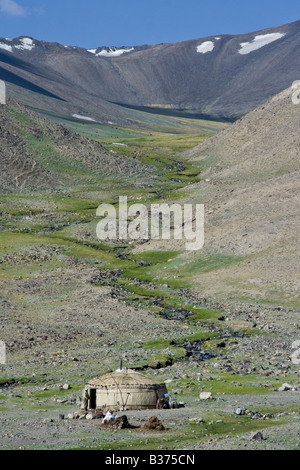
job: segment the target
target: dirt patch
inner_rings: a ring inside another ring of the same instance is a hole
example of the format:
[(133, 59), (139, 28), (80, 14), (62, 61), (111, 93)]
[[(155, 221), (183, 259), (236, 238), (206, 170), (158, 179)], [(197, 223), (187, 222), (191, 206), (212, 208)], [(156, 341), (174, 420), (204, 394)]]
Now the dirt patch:
[(160, 420), (155, 416), (151, 416), (149, 420), (143, 427), (144, 430), (151, 431), (160, 431), (158, 432), (164, 431), (166, 430), (164, 426)]

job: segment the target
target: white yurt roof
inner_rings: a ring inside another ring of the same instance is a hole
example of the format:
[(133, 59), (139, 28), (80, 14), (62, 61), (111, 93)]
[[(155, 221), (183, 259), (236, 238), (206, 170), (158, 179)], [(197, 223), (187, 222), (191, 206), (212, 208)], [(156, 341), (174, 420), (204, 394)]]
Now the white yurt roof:
[(88, 382), (88, 386), (97, 388), (98, 387), (110, 387), (114, 385), (117, 386), (126, 386), (130, 385), (137, 386), (137, 385), (144, 386), (165, 386), (162, 384), (150, 377), (146, 375), (142, 374), (130, 369), (122, 369), (114, 372), (103, 375)]

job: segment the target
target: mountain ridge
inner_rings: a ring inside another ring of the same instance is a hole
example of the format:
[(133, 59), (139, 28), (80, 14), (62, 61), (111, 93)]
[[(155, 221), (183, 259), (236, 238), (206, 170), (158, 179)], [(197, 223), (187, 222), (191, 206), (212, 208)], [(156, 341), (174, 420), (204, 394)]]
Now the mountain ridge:
[(246, 34), (213, 36), (181, 42), (148, 46), (125, 46), (119, 47), (103, 46), (88, 50), (81, 48), (40, 41), (25, 36), (14, 39), (0, 39), (0, 78), (6, 78), (10, 95), (17, 100), (43, 110), (56, 110), (64, 115), (81, 114), (103, 122), (113, 121), (122, 126), (141, 125), (133, 111), (142, 107), (160, 110), (167, 109), (187, 114), (229, 119), (239, 118), (288, 87), (300, 76), (300, 59), (297, 51), (300, 46), (300, 20), (293, 23)]

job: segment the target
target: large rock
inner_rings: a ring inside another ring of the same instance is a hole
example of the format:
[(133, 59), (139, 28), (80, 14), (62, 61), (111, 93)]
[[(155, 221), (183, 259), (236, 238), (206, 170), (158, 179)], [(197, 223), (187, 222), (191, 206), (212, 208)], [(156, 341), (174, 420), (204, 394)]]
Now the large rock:
[(255, 433), (252, 437), (252, 440), (260, 441), (265, 439), (264, 438), (261, 432), (259, 432)]
[(128, 419), (126, 415), (125, 415), (118, 417), (109, 421), (110, 422), (105, 423), (107, 426), (112, 427), (116, 429), (123, 429), (130, 428), (131, 426), (128, 421)]
[(292, 390), (293, 388), (293, 386), (289, 385), (291, 384), (285, 383), (281, 386), (280, 386), (278, 390), (281, 392), (286, 391)]
[(201, 392), (199, 397), (201, 401), (202, 400), (205, 400), (212, 399), (212, 393), (210, 392)]

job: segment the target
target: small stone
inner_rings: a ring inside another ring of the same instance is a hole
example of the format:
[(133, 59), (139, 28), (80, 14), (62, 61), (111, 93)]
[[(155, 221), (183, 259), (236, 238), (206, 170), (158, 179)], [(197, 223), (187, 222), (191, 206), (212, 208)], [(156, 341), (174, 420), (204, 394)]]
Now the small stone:
[(182, 389), (176, 389), (172, 390), (172, 392), (174, 395), (179, 394), (183, 393), (182, 392)]
[(52, 418), (45, 418), (42, 422), (45, 424), (52, 423), (54, 422)]
[(238, 415), (244, 415), (246, 414), (246, 410), (243, 408), (237, 408), (235, 413)]

